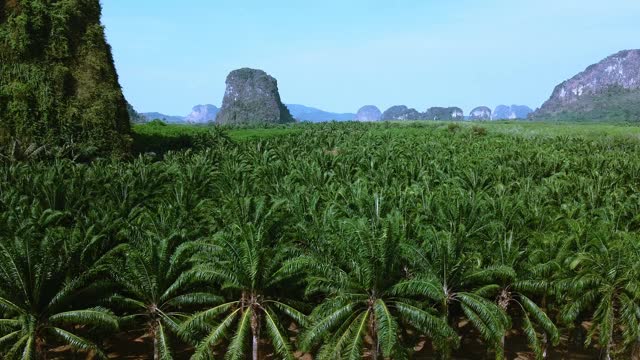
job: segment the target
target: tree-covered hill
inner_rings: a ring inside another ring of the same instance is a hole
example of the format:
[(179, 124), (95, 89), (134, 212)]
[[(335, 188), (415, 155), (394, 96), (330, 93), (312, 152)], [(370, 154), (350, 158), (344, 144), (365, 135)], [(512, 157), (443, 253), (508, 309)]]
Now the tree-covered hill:
[(128, 151), (130, 126), (126, 104), (115, 69), (110, 47), (105, 40), (104, 29), (100, 22), (101, 11), (100, 0), (11, 0), (0, 2), (0, 138), (15, 138), (26, 142), (40, 144), (82, 144), (96, 148), (101, 153), (122, 153)]

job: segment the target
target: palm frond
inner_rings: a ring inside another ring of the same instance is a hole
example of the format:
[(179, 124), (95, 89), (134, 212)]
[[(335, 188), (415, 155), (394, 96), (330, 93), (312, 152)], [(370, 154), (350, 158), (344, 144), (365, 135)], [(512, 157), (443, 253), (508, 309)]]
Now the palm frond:
[(245, 356), (245, 353), (251, 328), (250, 323), (253, 312), (251, 308), (247, 308), (244, 313), (241, 317), (235, 334), (232, 339), (226, 353), (225, 358), (229, 360), (243, 360)]
[(93, 351), (99, 359), (106, 359), (106, 355), (93, 343), (87, 340), (72, 333), (57, 327), (51, 328), (51, 332), (56, 336), (71, 346), (72, 348), (85, 351)]
[(394, 349), (395, 349), (398, 338), (398, 324), (390, 312), (387, 306), (383, 300), (377, 299), (374, 305), (374, 311), (377, 327), (376, 329), (377, 333), (377, 337), (381, 342), (382, 346), (381, 346), (384, 357), (391, 357)]
[(265, 316), (267, 332), (272, 340), (272, 344), (276, 352), (280, 357), (282, 359), (290, 360), (294, 360), (294, 356), (292, 354), (292, 350), (286, 335), (277, 322), (275, 315), (270, 312), (268, 308), (264, 312)]

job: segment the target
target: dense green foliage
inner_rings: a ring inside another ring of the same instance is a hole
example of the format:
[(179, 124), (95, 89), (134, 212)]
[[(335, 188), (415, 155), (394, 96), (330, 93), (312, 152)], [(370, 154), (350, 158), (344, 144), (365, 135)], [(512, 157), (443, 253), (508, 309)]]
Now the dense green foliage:
[(41, 145), (56, 145), (77, 143), (96, 148), (100, 153), (126, 153), (131, 143), (128, 134), (130, 130), (129, 119), (125, 102), (118, 80), (109, 45), (105, 42), (104, 30), (100, 22), (101, 8), (98, 0), (12, 0), (2, 2), (0, 9), (0, 145), (3, 138), (14, 138), (21, 141)]
[(598, 122), (623, 121), (636, 122), (640, 121), (640, 90), (630, 90), (617, 86), (612, 86), (593, 95), (586, 95), (580, 98), (573, 103), (554, 106), (550, 106), (542, 111), (535, 112), (533, 119), (538, 120), (583, 121)]
[[(0, 356), (7, 359), (56, 358), (61, 345), (70, 344), (70, 351), (94, 350), (97, 355), (129, 351), (115, 340), (147, 334), (146, 354), (163, 360), (186, 354), (195, 358), (291, 358), (297, 348), (325, 359), (455, 357), (458, 351), (498, 360), (526, 350), (539, 359), (550, 353), (583, 351), (609, 358), (627, 359), (640, 348), (640, 190), (640, 141), (635, 137), (549, 136), (526, 133), (522, 136), (495, 131), (499, 127), (474, 128), (458, 125), (332, 123), (262, 131), (296, 131), (275, 137), (234, 141), (234, 131), (211, 133), (203, 148), (167, 153), (162, 160), (144, 154), (128, 162), (105, 159), (86, 164), (63, 160), (49, 162), (4, 160), (0, 165)], [(151, 130), (161, 132), (179, 128), (154, 124)]]

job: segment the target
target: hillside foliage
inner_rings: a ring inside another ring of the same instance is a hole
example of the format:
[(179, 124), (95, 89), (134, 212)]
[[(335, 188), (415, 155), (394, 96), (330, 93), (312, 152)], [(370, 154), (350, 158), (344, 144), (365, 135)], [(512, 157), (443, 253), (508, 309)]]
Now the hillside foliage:
[(130, 127), (126, 104), (119, 84), (109, 45), (105, 41), (104, 29), (100, 23), (101, 9), (99, 0), (4, 0), (0, 9), (0, 140), (10, 138), (40, 145), (55, 145), (78, 143), (97, 148), (102, 153), (124, 153), (128, 151), (131, 141), (129, 137)]

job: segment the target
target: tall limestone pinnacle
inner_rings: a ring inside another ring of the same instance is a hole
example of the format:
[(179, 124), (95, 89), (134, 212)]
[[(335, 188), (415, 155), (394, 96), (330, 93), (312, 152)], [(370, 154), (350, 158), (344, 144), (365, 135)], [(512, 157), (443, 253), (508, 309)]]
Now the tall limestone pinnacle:
[(125, 99), (120, 86), (110, 47), (105, 40), (104, 29), (100, 22), (101, 8), (99, 0), (1, 0), (0, 5), (0, 141), (3, 135), (41, 144), (60, 144), (72, 142), (95, 147), (102, 153), (124, 153), (128, 151), (130, 140), (130, 122)]
[(216, 117), (216, 123), (221, 124), (273, 123), (287, 123), (295, 121), (287, 108), (281, 101), (276, 80), (265, 72), (257, 69), (242, 68), (231, 72), (226, 79), (226, 89), (222, 106)]

